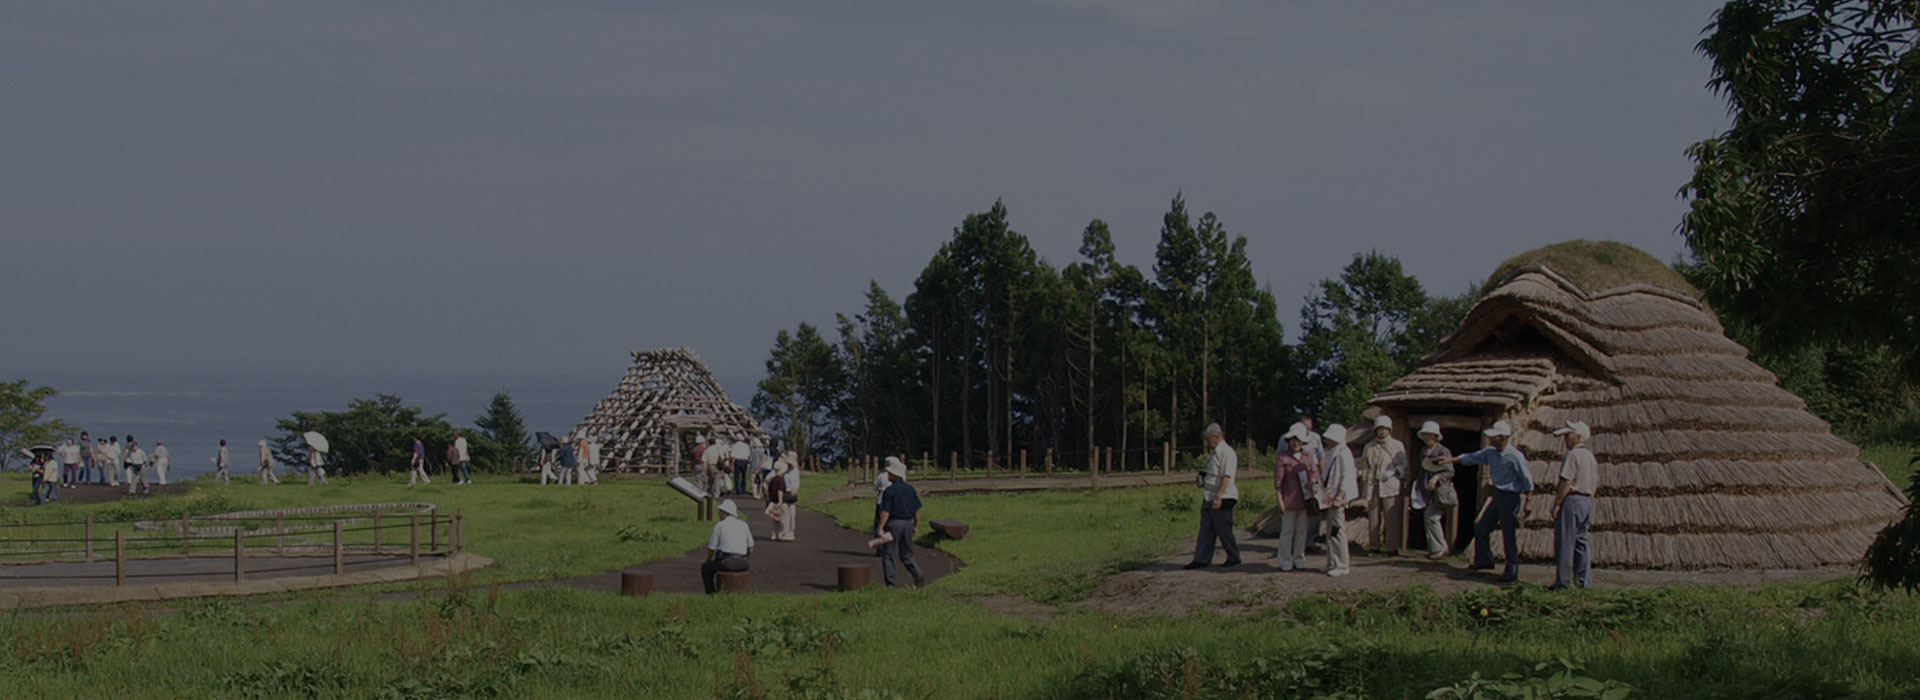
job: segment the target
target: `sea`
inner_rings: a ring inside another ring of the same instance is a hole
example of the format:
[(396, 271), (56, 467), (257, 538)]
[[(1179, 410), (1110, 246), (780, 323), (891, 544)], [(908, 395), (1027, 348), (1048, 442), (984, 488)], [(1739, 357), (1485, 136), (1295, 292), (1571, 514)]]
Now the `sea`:
[(251, 372), (35, 372), (23, 377), (33, 386), (50, 386), (61, 392), (45, 402), (47, 418), (56, 418), (97, 437), (133, 435), (149, 452), (156, 443), (164, 443), (171, 454), (170, 480), (188, 478), (213, 471), (212, 461), (222, 439), (228, 440), (235, 476), (251, 472), (257, 440), (280, 435), (274, 423), (299, 411), (343, 411), (352, 399), (388, 394), (400, 397), (406, 405), (421, 408), (427, 415), (442, 414), (454, 425), (470, 425), (485, 410), (495, 392), (506, 391), (521, 412), (529, 434), (542, 430), (562, 435), (584, 418), (620, 381), (626, 368), (604, 373), (447, 374), (435, 375), (310, 374)]

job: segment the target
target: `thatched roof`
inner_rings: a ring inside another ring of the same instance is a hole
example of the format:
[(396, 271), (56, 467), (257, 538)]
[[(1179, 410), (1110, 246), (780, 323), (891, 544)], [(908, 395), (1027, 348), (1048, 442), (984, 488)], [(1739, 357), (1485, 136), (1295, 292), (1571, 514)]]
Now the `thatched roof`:
[(1551, 493), (1564, 447), (1550, 432), (1570, 420), (1587, 421), (1595, 431), (1590, 445), (1600, 461), (1601, 489), (1596, 505), (1593, 540), (1596, 566), (1633, 568), (1791, 568), (1857, 564), (1872, 536), (1894, 516), (1904, 499), (1882, 473), (1860, 459), (1857, 447), (1837, 437), (1769, 372), (1747, 359), (1747, 350), (1726, 337), (1714, 315), (1686, 290), (1674, 289), (1671, 278), (1651, 283), (1621, 277), (1622, 271), (1645, 265), (1588, 266), (1587, 277), (1612, 284), (1591, 292), (1556, 267), (1564, 248), (1504, 269), (1456, 331), (1412, 373), (1373, 398), (1377, 407), (1394, 414), (1467, 414), (1513, 421), (1516, 443), (1529, 457), (1540, 492), (1527, 500), (1520, 546), (1526, 558), (1552, 557)]

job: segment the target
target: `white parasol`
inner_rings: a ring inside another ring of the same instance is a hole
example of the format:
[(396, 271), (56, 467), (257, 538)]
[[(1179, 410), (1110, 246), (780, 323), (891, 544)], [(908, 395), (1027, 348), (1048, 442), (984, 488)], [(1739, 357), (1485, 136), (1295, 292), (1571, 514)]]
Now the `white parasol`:
[(330, 449), (327, 439), (321, 434), (315, 431), (307, 431), (302, 436), (305, 442), (310, 446), (322, 453), (328, 453)]

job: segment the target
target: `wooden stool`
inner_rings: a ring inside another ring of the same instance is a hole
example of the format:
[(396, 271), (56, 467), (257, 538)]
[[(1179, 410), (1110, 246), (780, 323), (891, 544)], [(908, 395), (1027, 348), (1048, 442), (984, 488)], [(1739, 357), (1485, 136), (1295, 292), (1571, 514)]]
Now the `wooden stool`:
[(620, 574), (622, 594), (626, 596), (649, 596), (654, 590), (654, 578), (653, 574), (634, 571), (624, 571)]
[(868, 586), (871, 580), (872, 565), (864, 564), (842, 564), (837, 567), (839, 591), (854, 591)]
[(944, 537), (957, 540), (966, 538), (971, 526), (961, 521), (955, 520), (932, 520), (930, 524), (931, 529), (936, 533)]
[(749, 572), (717, 572), (717, 590), (734, 593), (744, 593), (752, 591)]

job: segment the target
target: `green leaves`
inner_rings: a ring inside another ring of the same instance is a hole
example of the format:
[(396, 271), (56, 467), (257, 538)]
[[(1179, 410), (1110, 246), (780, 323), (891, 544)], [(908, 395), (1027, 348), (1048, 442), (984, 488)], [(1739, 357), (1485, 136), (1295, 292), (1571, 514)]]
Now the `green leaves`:
[(45, 411), (43, 401), (58, 394), (54, 388), (44, 386), (32, 387), (25, 379), (12, 382), (0, 382), (0, 468), (8, 468), (17, 462), (24, 463), (25, 459), (18, 452), (19, 448), (42, 443), (51, 444), (57, 440), (78, 431), (58, 420), (40, 420)]

